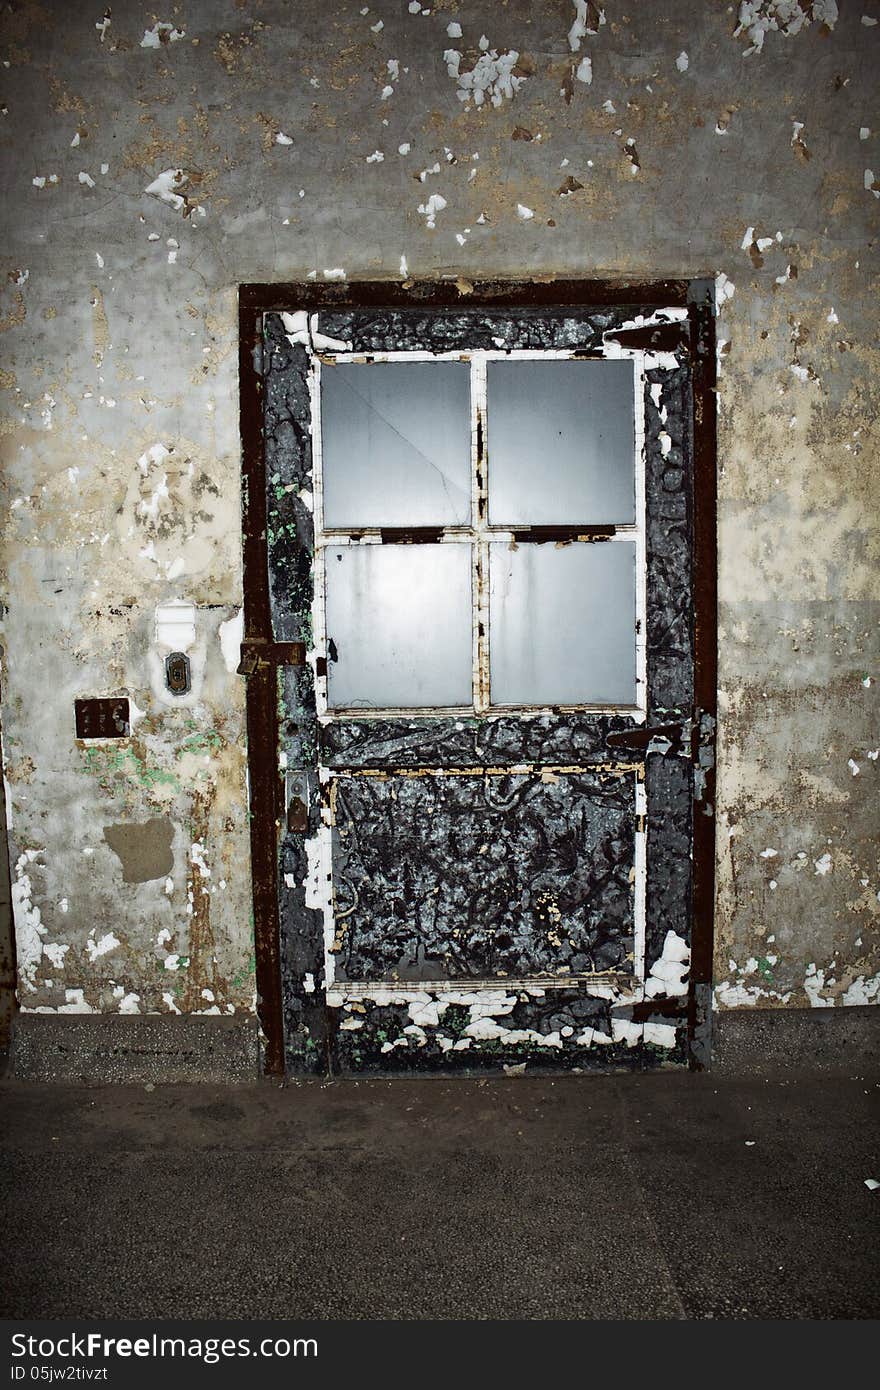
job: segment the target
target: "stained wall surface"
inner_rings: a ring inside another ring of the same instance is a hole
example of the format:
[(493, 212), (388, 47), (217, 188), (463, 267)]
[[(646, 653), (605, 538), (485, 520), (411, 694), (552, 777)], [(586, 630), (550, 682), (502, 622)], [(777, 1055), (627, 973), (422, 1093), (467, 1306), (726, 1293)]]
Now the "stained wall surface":
[[(451, 277), (466, 292), (475, 277), (716, 277), (719, 333), (720, 687), (716, 1000), (720, 1007), (872, 1003), (880, 982), (876, 821), (878, 762), (877, 216), (880, 187), (879, 3), (749, 4), (750, 32), (737, 32), (737, 6), (674, 0), (608, 2), (448, 0), (409, 5), (403, 0), (200, 0), (155, 12), (133, 0), (115, 0), (111, 10), (22, 0), (2, 12), (2, 363), (4, 744), (21, 1003), (27, 1010), (242, 1014), (254, 1008), (242, 679), (235, 674), (241, 601), (236, 286), (247, 281)], [(174, 598), (196, 605), (191, 693), (178, 699), (165, 692), (155, 607)], [(73, 699), (128, 695), (136, 720), (129, 743), (88, 747), (74, 741)]]

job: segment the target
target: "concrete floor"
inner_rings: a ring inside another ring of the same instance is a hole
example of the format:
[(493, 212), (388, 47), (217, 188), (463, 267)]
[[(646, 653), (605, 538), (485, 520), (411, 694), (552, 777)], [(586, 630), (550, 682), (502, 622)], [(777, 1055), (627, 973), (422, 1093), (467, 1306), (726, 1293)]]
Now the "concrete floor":
[(740, 1078), (672, 1075), (495, 1080), (386, 1080), (239, 1086), (87, 1087), (1, 1083), (4, 1290), (0, 1311), (5, 1317), (180, 1317), (306, 1319), (870, 1318), (880, 1316), (880, 1192), (869, 1192), (864, 1179), (880, 1176), (880, 1076)]

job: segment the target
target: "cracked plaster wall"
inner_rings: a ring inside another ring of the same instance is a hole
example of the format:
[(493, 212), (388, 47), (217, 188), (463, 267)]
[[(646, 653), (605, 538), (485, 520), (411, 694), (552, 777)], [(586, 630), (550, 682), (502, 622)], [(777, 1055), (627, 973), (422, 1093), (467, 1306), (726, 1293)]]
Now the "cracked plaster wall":
[[(452, 278), (603, 275), (718, 276), (721, 692), (716, 997), (720, 1005), (862, 1003), (878, 997), (877, 747), (877, 229), (880, 120), (876, 107), (878, 0), (811, 7), (799, 31), (735, 35), (737, 6), (676, 0), (645, 4), (500, 3), (205, 0), (153, 10), (128, 0), (104, 9), (20, 0), (0, 16), (4, 188), (0, 431), (4, 493), (4, 737), (22, 1002), (28, 1009), (247, 1012), (253, 1004), (242, 684), (225, 662), (219, 631), (241, 608), (235, 287), (245, 281), (448, 275)], [(197, 605), (193, 693), (180, 703), (163, 696), (153, 623), (156, 604), (175, 597)], [(172, 823), (172, 873), (130, 883), (103, 827), (162, 820)], [(82, 748), (72, 738), (75, 696), (128, 693), (138, 714), (130, 743)], [(785, 7), (750, 6), (758, 25)]]

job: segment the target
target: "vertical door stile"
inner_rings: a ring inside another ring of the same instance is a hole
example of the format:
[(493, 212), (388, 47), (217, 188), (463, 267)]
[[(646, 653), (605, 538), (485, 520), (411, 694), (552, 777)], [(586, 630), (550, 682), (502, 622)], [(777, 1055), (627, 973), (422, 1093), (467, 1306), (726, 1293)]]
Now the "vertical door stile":
[(633, 971), (636, 991), (639, 998), (643, 997), (644, 988), (646, 928), (647, 864), (647, 827), (648, 805), (643, 763), (634, 773), (636, 828), (634, 847), (634, 959)]
[(485, 713), (490, 702), (489, 631), (489, 550), (486, 532), (488, 517), (487, 428), (486, 391), (487, 375), (486, 356), (476, 351), (471, 358), (472, 463), (472, 525), (474, 532), (473, 557), (473, 606), (475, 665), (474, 702), (477, 713)]
[[(648, 713), (647, 557), (645, 390), (646, 384), (643, 351), (634, 353), (634, 436), (636, 531), (636, 669), (638, 711), (634, 722), (646, 721)], [(644, 760), (635, 775), (636, 827), (634, 850), (634, 976), (639, 995), (643, 997), (646, 956), (647, 879), (647, 826), (649, 811)]]
[(647, 583), (646, 496), (645, 372), (643, 352), (635, 352), (634, 357), (634, 418), (636, 531), (636, 671), (638, 712), (635, 717), (637, 722), (645, 721), (648, 710), (648, 690)]
[[(321, 358), (310, 351), (308, 383), (311, 406), (312, 499), (314, 538), (312, 576), (313, 586), (311, 618), (312, 622), (312, 644), (306, 655), (314, 673), (316, 708), (318, 720), (326, 714), (328, 702), (327, 643), (325, 601), (325, 568), (326, 558), (324, 528), (322, 429), (321, 422)], [(323, 667), (318, 664), (318, 657), (324, 658)]]

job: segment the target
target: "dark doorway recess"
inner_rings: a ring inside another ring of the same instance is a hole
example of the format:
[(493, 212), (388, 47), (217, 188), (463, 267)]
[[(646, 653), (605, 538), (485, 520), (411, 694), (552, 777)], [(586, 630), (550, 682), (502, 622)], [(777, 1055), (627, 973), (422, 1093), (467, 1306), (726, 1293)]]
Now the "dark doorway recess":
[(714, 888), (714, 757), (717, 679), (715, 353), (712, 281), (605, 281), (249, 284), (239, 290), (245, 612), (241, 673), (246, 680), (254, 918), (259, 1002), (267, 1074), (627, 1069), (708, 1065)]

